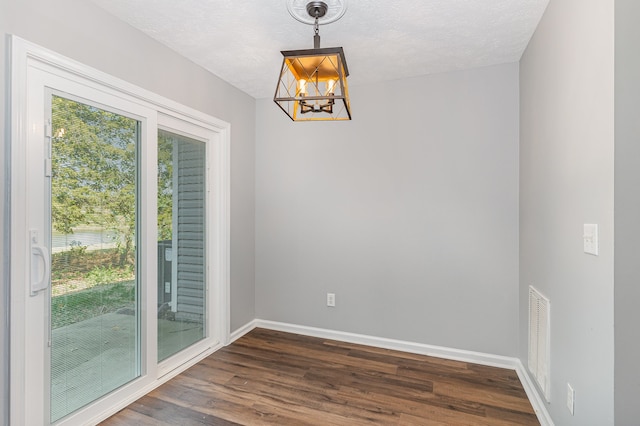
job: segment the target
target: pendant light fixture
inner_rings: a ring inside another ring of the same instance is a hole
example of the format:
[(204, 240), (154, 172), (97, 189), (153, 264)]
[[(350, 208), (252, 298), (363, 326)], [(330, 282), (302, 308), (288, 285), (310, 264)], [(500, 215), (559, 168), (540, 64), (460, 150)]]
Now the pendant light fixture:
[[(313, 20), (314, 30), (314, 49), (281, 51), (284, 57), (279, 79), (275, 94), (274, 100), (287, 115), (294, 121), (351, 120), (350, 104), (348, 94), (347, 82), (348, 70), (342, 47), (320, 48), (319, 20), (327, 14), (328, 4), (322, 1), (309, 1), (306, 6), (306, 11)], [(344, 8), (341, 14), (333, 20), (339, 19), (344, 12)], [(292, 11), (292, 15), (302, 22), (307, 22), (297, 18)]]

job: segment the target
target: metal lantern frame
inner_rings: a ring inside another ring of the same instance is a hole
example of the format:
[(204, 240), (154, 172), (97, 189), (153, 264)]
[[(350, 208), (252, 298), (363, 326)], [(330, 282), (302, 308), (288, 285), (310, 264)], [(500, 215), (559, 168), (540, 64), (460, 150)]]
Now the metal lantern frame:
[[(284, 57), (279, 81), (274, 100), (287, 115), (294, 121), (351, 120), (350, 105), (348, 95), (348, 87), (346, 78), (349, 74), (342, 47), (281, 51)], [(301, 87), (301, 80), (306, 83), (305, 91)]]

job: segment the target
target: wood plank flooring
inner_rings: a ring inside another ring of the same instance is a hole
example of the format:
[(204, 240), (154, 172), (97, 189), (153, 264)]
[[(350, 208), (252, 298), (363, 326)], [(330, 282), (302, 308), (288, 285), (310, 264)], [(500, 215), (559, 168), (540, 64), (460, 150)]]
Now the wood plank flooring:
[(105, 426), (128, 425), (410, 425), (540, 425), (515, 371), (274, 331), (255, 329), (229, 346), (220, 350), (103, 422)]

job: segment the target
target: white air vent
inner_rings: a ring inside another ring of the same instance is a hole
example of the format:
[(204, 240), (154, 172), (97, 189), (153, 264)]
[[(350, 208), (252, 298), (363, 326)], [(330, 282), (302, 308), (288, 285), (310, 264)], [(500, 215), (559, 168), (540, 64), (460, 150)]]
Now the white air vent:
[(544, 394), (545, 400), (550, 401), (549, 359), (550, 357), (550, 309), (549, 300), (532, 287), (530, 285), (529, 290), (529, 347), (528, 366), (530, 371), (533, 375)]

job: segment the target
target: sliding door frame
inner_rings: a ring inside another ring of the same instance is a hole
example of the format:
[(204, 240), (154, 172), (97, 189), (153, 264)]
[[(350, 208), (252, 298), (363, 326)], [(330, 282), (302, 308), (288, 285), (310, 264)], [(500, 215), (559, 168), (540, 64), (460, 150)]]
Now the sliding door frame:
[[(155, 239), (157, 223), (143, 223), (141, 254), (143, 259), (141, 279), (154, 282), (142, 283), (142, 333), (142, 362), (141, 377), (56, 423), (60, 425), (99, 422), (228, 343), (229, 339), (230, 227), (230, 124), (118, 79), (12, 35), (11, 40), (10, 166), (10, 272), (10, 424), (44, 424), (43, 419), (48, 422), (47, 405), (38, 394), (50, 395), (46, 389), (33, 389), (32, 383), (48, 383), (41, 377), (34, 381), (34, 377), (49, 373), (45, 369), (49, 362), (39, 363), (42, 353), (36, 342), (46, 343), (45, 335), (30, 336), (29, 332), (42, 318), (30, 318), (29, 311), (44, 304), (45, 294), (30, 295), (29, 287), (31, 254), (28, 239), (29, 227), (27, 193), (31, 177), (27, 175), (29, 140), (45, 134), (44, 124), (33, 121), (28, 98), (31, 91), (46, 88), (46, 80), (66, 81), (85, 86), (89, 92), (120, 99), (125, 103), (138, 106), (146, 114), (142, 140), (142, 151), (147, 154), (139, 164), (147, 181), (155, 181), (157, 169), (156, 152), (158, 146), (148, 141), (157, 135), (158, 126), (178, 132), (198, 128), (197, 134), (207, 134), (207, 184), (208, 200), (207, 229), (208, 249), (207, 294), (208, 318), (206, 339), (161, 363), (157, 362), (157, 316), (152, 302), (156, 300), (156, 262), (149, 259), (156, 256)], [(156, 215), (151, 211), (156, 205), (156, 186), (151, 182), (148, 192), (142, 191), (140, 205), (148, 211), (142, 222)], [(51, 89), (63, 91), (58, 86)]]

